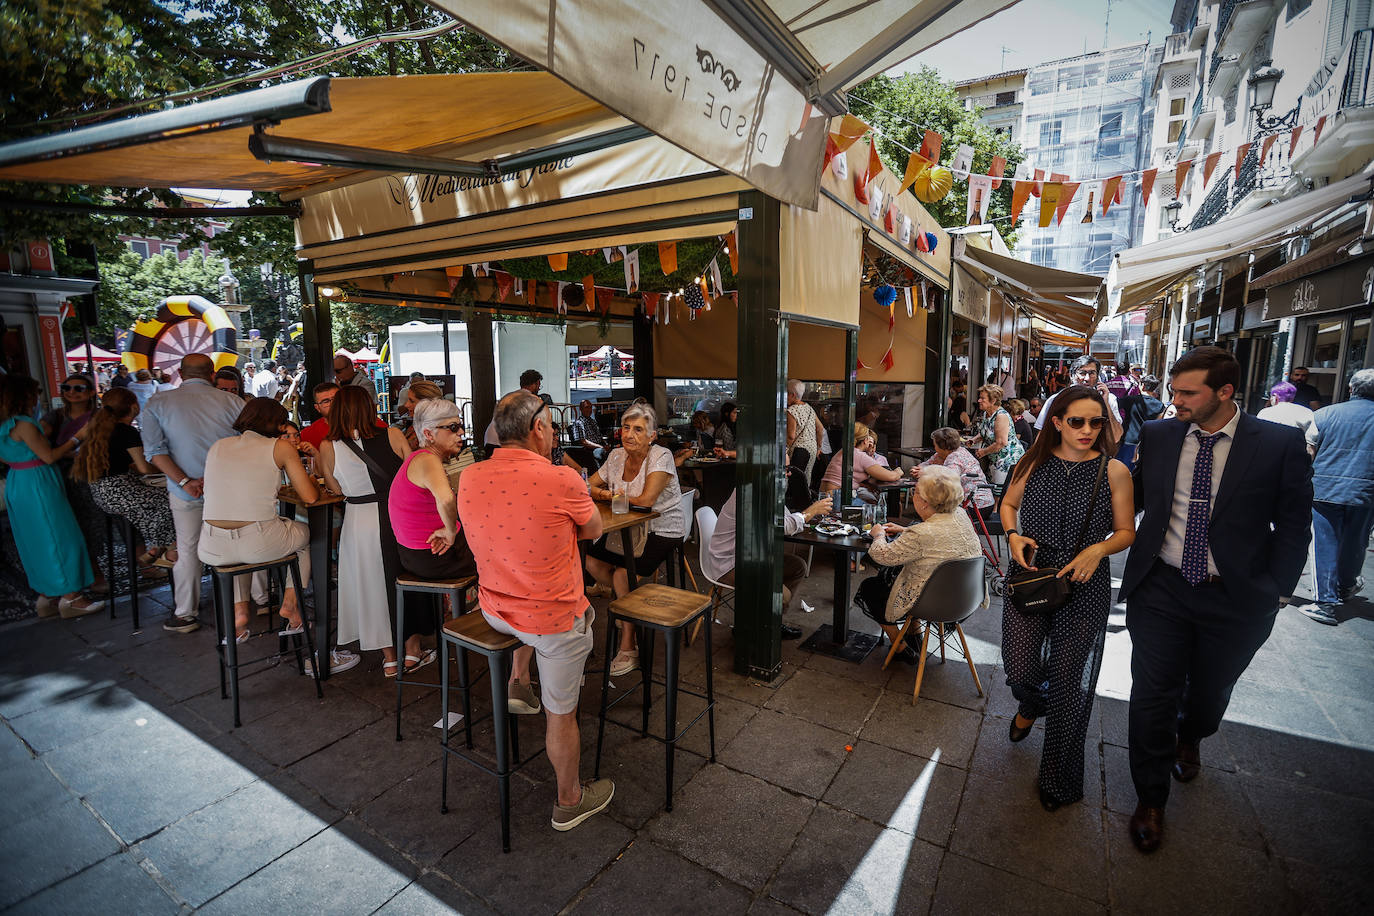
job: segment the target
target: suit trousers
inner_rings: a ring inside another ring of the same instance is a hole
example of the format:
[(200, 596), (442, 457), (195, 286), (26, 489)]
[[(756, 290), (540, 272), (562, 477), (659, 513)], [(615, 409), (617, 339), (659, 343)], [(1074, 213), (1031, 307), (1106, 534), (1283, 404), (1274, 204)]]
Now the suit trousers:
[(1157, 561), (1128, 598), (1126, 621), (1132, 640), (1132, 685), (1128, 718), (1129, 764), (1140, 804), (1162, 808), (1168, 799), (1176, 742), (1195, 744), (1217, 732), (1235, 685), (1272, 630), (1278, 609), (1241, 608), (1233, 604), (1221, 583), (1191, 586), (1177, 569)]

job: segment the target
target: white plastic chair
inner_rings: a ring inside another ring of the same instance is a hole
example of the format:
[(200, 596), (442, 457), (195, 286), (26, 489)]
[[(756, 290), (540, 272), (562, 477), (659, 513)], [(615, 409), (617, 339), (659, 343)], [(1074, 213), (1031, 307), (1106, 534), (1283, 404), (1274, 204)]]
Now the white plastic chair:
[[(710, 619), (714, 621), (717, 609), (727, 595), (733, 596), (733, 586), (723, 583), (712, 575), (714, 561), (710, 556), (709, 546), (716, 529), (718, 519), (715, 511), (708, 506), (704, 506), (696, 510), (695, 516), (697, 527), (699, 561), (704, 577), (712, 583)], [(688, 642), (694, 642), (700, 632), (704, 617), (696, 622)]]

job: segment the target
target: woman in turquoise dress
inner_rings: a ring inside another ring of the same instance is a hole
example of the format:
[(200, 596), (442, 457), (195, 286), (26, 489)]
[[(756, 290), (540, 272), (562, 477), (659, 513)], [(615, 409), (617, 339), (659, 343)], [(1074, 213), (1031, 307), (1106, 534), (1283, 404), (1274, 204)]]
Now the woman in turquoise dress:
[(81, 441), (76, 436), (53, 449), (31, 413), (38, 403), (39, 385), (34, 378), (8, 374), (0, 378), (0, 460), (9, 466), (4, 489), (6, 508), (28, 584), (40, 595), (37, 605), (38, 616), (76, 617), (102, 610), (106, 603), (84, 598), (79, 592), (93, 583), (92, 566), (83, 537), (68, 502), (62, 476), (53, 465), (73, 452)]

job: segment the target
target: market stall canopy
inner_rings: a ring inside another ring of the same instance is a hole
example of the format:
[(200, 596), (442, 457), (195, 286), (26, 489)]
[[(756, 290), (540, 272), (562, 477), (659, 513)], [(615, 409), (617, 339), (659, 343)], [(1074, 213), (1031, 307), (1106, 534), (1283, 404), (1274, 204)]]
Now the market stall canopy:
[(1172, 280), (1208, 263), (1245, 253), (1265, 243), (1300, 231), (1314, 222), (1333, 214), (1353, 197), (1362, 197), (1370, 188), (1374, 168), (1361, 174), (1265, 207), (1259, 210), (1232, 216), (1207, 227), (1180, 233), (1154, 243), (1116, 253), (1108, 278), (1108, 287), (1112, 294), (1121, 293), (1115, 312), (1120, 313), (1147, 302), (1173, 284)]
[(608, 345), (604, 345), (592, 353), (577, 358), (584, 361), (601, 360), (609, 359), (612, 355), (620, 359), (626, 359), (630, 360), (634, 359), (633, 354), (623, 352), (615, 348)]
[[(366, 346), (351, 354), (352, 360), (356, 363), (374, 363), (380, 361), (380, 357), (377, 351)], [(340, 351), (341, 353), (346, 351)]]
[(814, 210), (818, 200), (817, 178), (824, 149), (827, 119), (847, 111), (843, 91), (894, 66), (1016, 2), (1012, 0), (802, 0), (678, 0), (656, 3), (617, 0), (429, 0), (430, 4), (450, 14), (614, 110), (700, 158), (788, 204)]
[(973, 236), (962, 236), (955, 240), (955, 260), (964, 268), (995, 283), (1004, 295), (1026, 308), (1032, 314), (1069, 330), (1089, 334), (1105, 308), (1103, 294), (1103, 277), (1061, 270), (1018, 260), (977, 246)]
[[(118, 362), (122, 359), (119, 355), (96, 346), (90, 346), (89, 358), (96, 362)], [(88, 357), (88, 352), (85, 346), (78, 346), (67, 352), (66, 356), (69, 361), (86, 361)]]
[(351, 78), (313, 78), (73, 130), (0, 145), (0, 180), (124, 187), (207, 187), (293, 193), (360, 175), (370, 177), (377, 172), (354, 166), (312, 164), (294, 160), (262, 161), (249, 148), (256, 124), (280, 120), (263, 134), (276, 141), (326, 141), (349, 150), (415, 155), (453, 160), (454, 169), (500, 155), (514, 154), (590, 137), (645, 135), (622, 119), (548, 73), (483, 73)]

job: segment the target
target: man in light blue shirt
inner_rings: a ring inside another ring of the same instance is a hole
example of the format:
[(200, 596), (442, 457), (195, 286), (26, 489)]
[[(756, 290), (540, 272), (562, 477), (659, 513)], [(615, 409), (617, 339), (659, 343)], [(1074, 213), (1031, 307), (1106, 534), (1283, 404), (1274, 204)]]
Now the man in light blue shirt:
[(217, 389), (213, 384), (214, 364), (206, 354), (189, 354), (180, 361), (181, 386), (155, 394), (140, 416), (144, 450), (149, 461), (166, 475), (177, 540), (178, 556), (174, 568), (176, 609), (174, 616), (164, 623), (164, 629), (187, 634), (199, 628), (197, 613), (200, 598), (201, 564), (197, 553), (202, 520), (205, 463), (209, 449), (219, 439), (237, 435), (234, 425), (245, 403), (237, 395)]

